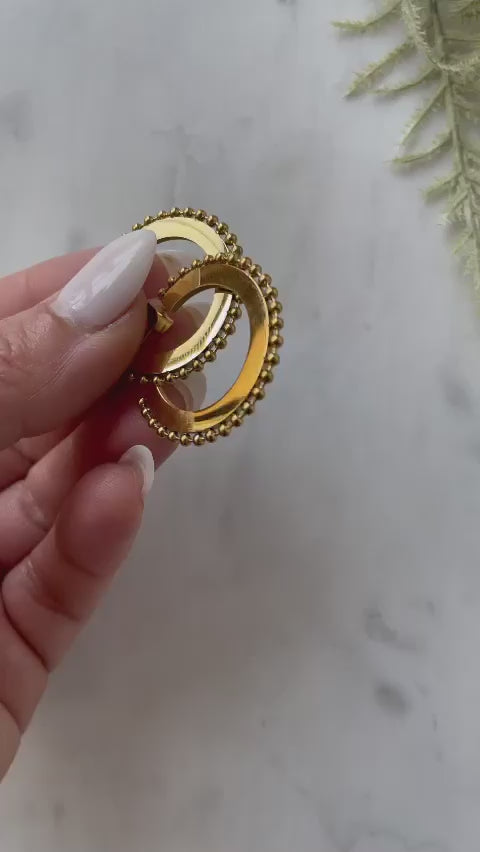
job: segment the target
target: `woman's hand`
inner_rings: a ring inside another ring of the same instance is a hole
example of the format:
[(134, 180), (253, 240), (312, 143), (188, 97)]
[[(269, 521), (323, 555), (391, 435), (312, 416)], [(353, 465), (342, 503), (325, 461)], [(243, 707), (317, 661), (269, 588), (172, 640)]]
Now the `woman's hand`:
[[(146, 297), (165, 285), (168, 276), (156, 253), (155, 235), (146, 230), (124, 236), (99, 252), (86, 252), (55, 259), (0, 281), (0, 779), (5, 774), (16, 752), (21, 737), (46, 686), (49, 672), (57, 665), (97, 603), (132, 544), (141, 522), (144, 496), (152, 484), (154, 467), (150, 444), (159, 465), (171, 451), (171, 445), (159, 441), (138, 414), (138, 388), (118, 383), (141, 343), (146, 324)], [(167, 349), (187, 333), (181, 322), (161, 340)]]

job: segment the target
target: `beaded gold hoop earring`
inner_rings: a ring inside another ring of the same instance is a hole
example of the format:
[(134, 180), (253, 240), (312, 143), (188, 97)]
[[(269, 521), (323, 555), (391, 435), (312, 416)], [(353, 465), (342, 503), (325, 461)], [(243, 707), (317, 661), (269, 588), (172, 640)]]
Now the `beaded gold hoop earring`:
[[(159, 244), (173, 240), (185, 240), (194, 244), (208, 256), (220, 254), (241, 256), (242, 248), (238, 245), (236, 235), (231, 232), (229, 226), (202, 210), (174, 208), (169, 211), (162, 211), (154, 217), (150, 216), (146, 217), (143, 224), (139, 223), (133, 226), (133, 230), (146, 229), (153, 231)], [(210, 309), (201, 326), (189, 340), (169, 352), (166, 358), (162, 356), (162, 366), (152, 363), (152, 375), (160, 373), (166, 380), (184, 378), (194, 369), (199, 369), (199, 363), (205, 363), (202, 354), (207, 347), (214, 352), (226, 346), (228, 336), (234, 332), (234, 321), (240, 314), (238, 302), (231, 294), (218, 292), (214, 295)], [(160, 291), (159, 299), (164, 295)]]
[[(152, 325), (159, 332), (167, 330), (176, 311), (190, 298), (199, 292), (214, 290), (214, 296), (210, 312), (202, 326), (190, 340), (171, 352), (159, 352), (155, 359), (154, 371), (140, 375), (132, 373), (130, 378), (144, 384), (144, 394), (139, 400), (140, 411), (148, 424), (161, 437), (185, 446), (212, 443), (220, 436), (227, 436), (233, 428), (241, 425), (246, 417), (254, 411), (257, 402), (265, 397), (265, 386), (273, 380), (273, 369), (279, 362), (279, 349), (284, 341), (280, 333), (283, 326), (281, 315), (282, 307), (270, 277), (248, 258), (242, 256), (235, 239), (233, 250), (217, 253), (193, 264), (170, 279), (167, 288), (159, 294), (160, 301)], [(188, 411), (174, 405), (167, 394), (165, 385), (177, 378), (183, 379), (193, 370), (200, 370), (215, 358), (217, 349), (224, 348), (227, 335), (235, 331), (234, 320), (239, 314), (241, 304), (245, 308), (249, 321), (250, 337), (247, 355), (238, 377), (222, 398), (202, 410)], [(178, 222), (188, 210), (175, 215), (163, 214), (154, 222), (168, 222), (168, 239), (178, 239), (184, 225), (178, 228)], [(170, 217), (178, 221), (171, 224)]]

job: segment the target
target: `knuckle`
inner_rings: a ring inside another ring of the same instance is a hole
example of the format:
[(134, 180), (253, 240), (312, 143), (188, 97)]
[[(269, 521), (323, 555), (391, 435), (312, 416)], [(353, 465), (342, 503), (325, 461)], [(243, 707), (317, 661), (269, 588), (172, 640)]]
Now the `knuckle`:
[(85, 615), (81, 607), (75, 603), (67, 587), (63, 583), (55, 582), (55, 574), (37, 565), (32, 554), (24, 560), (22, 567), (24, 579), (28, 589), (30, 597), (41, 609), (60, 619), (76, 624), (81, 623)]
[(29, 484), (28, 477), (19, 484), (19, 505), (21, 512), (29, 525), (35, 529), (42, 536), (48, 532), (52, 524), (53, 519), (48, 518), (46, 513), (42, 508), (40, 503), (35, 496)]
[(29, 382), (28, 333), (20, 328), (16, 328), (13, 334), (0, 326), (0, 391), (4, 394), (18, 396), (19, 388), (26, 392)]
[(18, 365), (17, 347), (10, 337), (0, 333), (0, 383), (5, 389), (16, 384)]

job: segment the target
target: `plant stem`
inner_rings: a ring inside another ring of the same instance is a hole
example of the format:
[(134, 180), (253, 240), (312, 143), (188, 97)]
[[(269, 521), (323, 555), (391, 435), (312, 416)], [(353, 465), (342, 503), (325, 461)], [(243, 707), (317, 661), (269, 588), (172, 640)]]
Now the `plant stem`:
[[(445, 103), (448, 121), (451, 130), (454, 155), (457, 169), (465, 186), (467, 194), (464, 205), (464, 209), (467, 228), (471, 229), (474, 243), (474, 260), (475, 264), (474, 273), (476, 290), (480, 288), (480, 237), (478, 223), (475, 211), (475, 202), (474, 191), (470, 177), (465, 155), (465, 146), (463, 141), (458, 111), (455, 101), (452, 77), (451, 72), (443, 70), (442, 75), (445, 85)], [(441, 17), (438, 6), (438, 0), (429, 0), (433, 23), (435, 44), (444, 58), (448, 60), (444, 34)]]

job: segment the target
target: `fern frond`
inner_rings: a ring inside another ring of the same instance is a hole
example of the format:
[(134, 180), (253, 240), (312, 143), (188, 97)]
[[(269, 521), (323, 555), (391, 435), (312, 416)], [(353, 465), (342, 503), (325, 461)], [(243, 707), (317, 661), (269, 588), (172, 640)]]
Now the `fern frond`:
[(454, 30), (448, 32), (448, 35), (444, 38), (450, 43), (454, 43), (465, 44), (476, 47), (480, 46), (480, 34), (476, 32), (472, 32), (467, 30), (463, 31), (452, 31)]
[(450, 0), (448, 12), (452, 15), (461, 14), (472, 9), (473, 8), (480, 5), (477, 0)]
[(378, 12), (363, 20), (339, 20), (333, 21), (333, 26), (348, 33), (363, 33), (379, 25), (400, 14), (401, 0), (391, 0)]
[(439, 135), (430, 148), (409, 154), (400, 155), (394, 158), (393, 163), (396, 165), (410, 165), (423, 163), (433, 159), (451, 148), (453, 139), (452, 131), (447, 131)]
[(468, 189), (465, 187), (460, 187), (453, 197), (444, 213), (444, 221), (447, 223), (465, 222), (466, 220), (464, 205), (468, 198)]
[(429, 66), (418, 75), (418, 76), (406, 81), (394, 85), (381, 87), (374, 90), (375, 94), (388, 96), (401, 94), (412, 89), (416, 88), (429, 81), (440, 78), (441, 74), (436, 68)]
[(480, 151), (474, 149), (471, 145), (465, 146), (464, 153), (464, 158), (470, 168), (476, 168), (480, 169)]
[(461, 173), (460, 169), (455, 171), (455, 172), (437, 180), (423, 191), (424, 197), (428, 200), (441, 197), (452, 190), (456, 190)]
[[(405, 35), (404, 41), (379, 61), (369, 66), (357, 76), (350, 87), (349, 94), (356, 94), (371, 88), (378, 95), (394, 96), (434, 83), (435, 89), (414, 113), (403, 135), (398, 156), (392, 162), (402, 167), (420, 166), (448, 152), (454, 162), (450, 173), (438, 179), (423, 192), (427, 199), (443, 198), (447, 201), (443, 220), (452, 225), (459, 234), (455, 250), (466, 257), (466, 269), (471, 276), (476, 290), (480, 290), (480, 144), (474, 143), (479, 134), (475, 125), (480, 119), (480, 0), (400, 0), (400, 9)], [(422, 129), (436, 110), (443, 110), (446, 129), (424, 150), (408, 150), (414, 135)], [(411, 78), (392, 83), (383, 81), (391, 69), (412, 53), (423, 59), (423, 67)], [(379, 26), (399, 9), (392, 0), (371, 18), (346, 28), (353, 32), (363, 32), (373, 26)]]
[(404, 145), (409, 139), (420, 127), (436, 108), (441, 105), (444, 100), (447, 86), (445, 81), (442, 81), (440, 85), (430, 99), (422, 106), (417, 110), (408, 125), (401, 140), (401, 144)]
[(473, 230), (470, 228), (466, 228), (463, 232), (460, 237), (455, 244), (453, 248), (454, 255), (462, 253), (465, 249), (468, 242), (473, 239)]
[(455, 105), (466, 118), (473, 121), (480, 120), (480, 103), (468, 99), (458, 92), (454, 92), (453, 98)]
[(363, 71), (358, 73), (346, 94), (350, 96), (354, 95), (366, 90), (376, 82), (376, 80), (384, 76), (400, 61), (413, 51), (413, 44), (411, 40), (407, 39), (388, 53), (381, 59), (368, 65)]
[(474, 289), (477, 293), (480, 289), (480, 249), (478, 241), (475, 237), (475, 231), (473, 235), (465, 244), (463, 248), (463, 254), (466, 258), (465, 265), (465, 270), (467, 274), (474, 282)]
[(479, 0), (450, 0), (448, 11), (451, 16), (459, 15), (465, 19), (476, 18), (480, 18), (480, 4)]
[(438, 55), (435, 49), (429, 43), (427, 36), (425, 23), (419, 10), (415, 4), (415, 0), (402, 0), (402, 13), (410, 35), (418, 49), (426, 55), (432, 64), (440, 70), (455, 75), (460, 78), (467, 79), (475, 75), (480, 69), (480, 55), (474, 54), (459, 57), (452, 61), (443, 54)]

